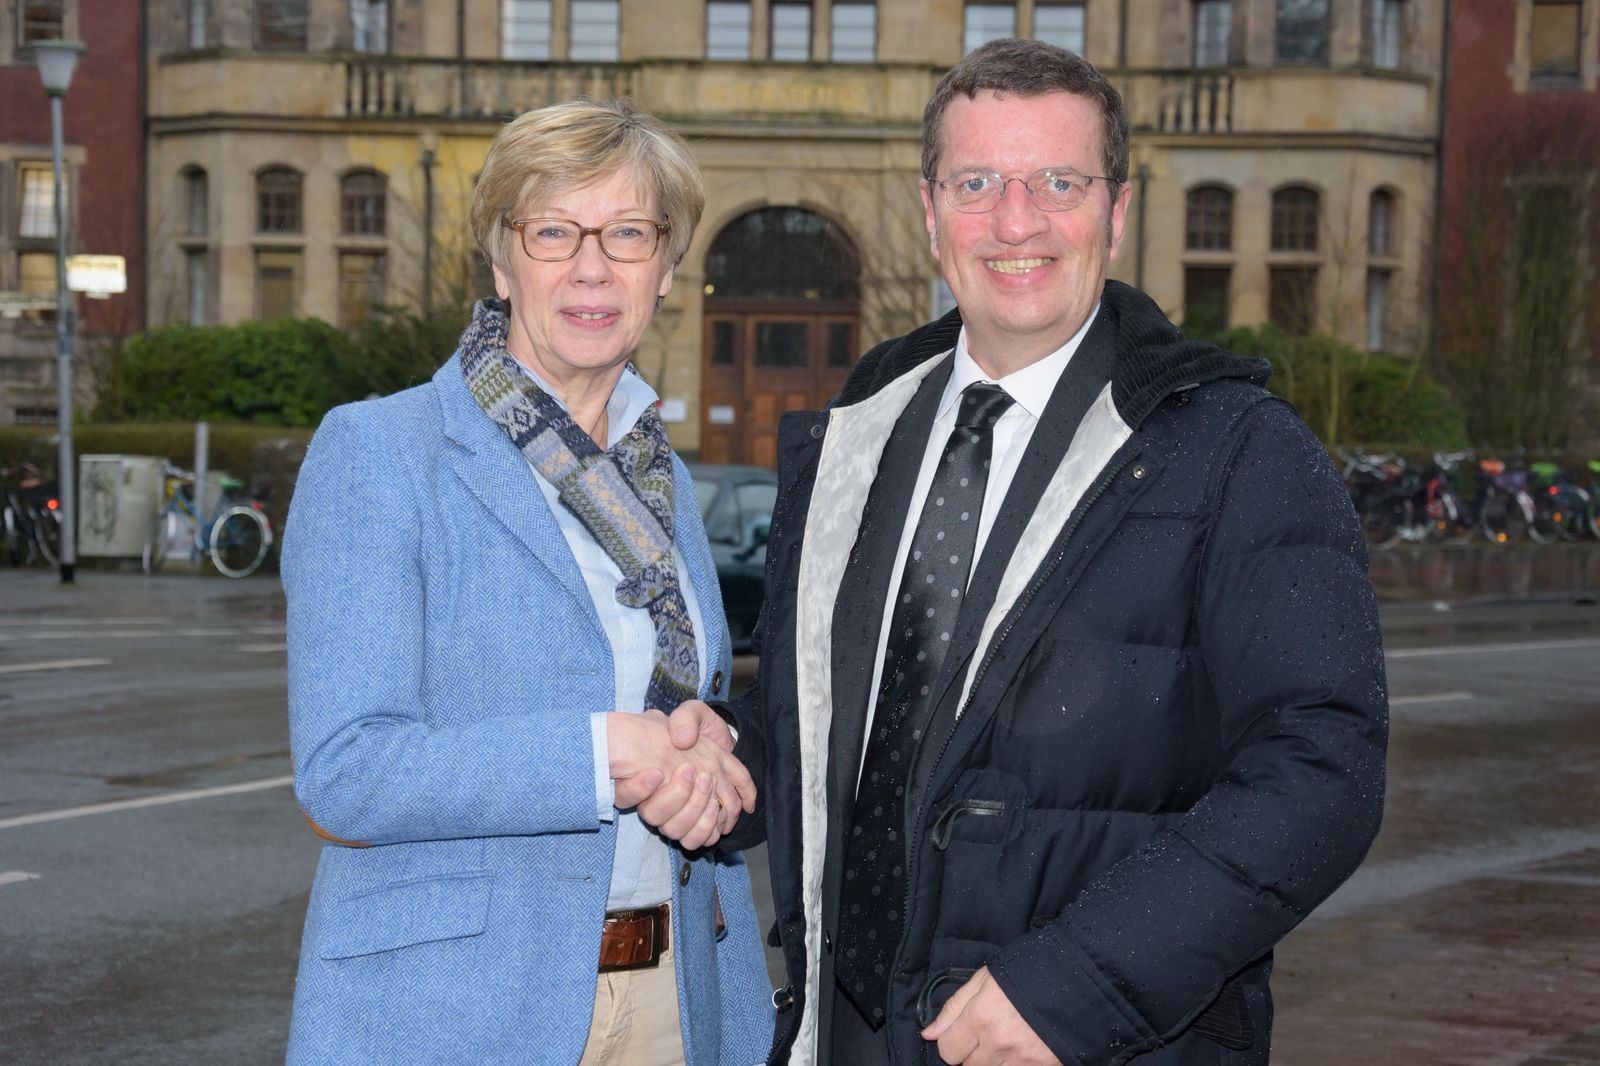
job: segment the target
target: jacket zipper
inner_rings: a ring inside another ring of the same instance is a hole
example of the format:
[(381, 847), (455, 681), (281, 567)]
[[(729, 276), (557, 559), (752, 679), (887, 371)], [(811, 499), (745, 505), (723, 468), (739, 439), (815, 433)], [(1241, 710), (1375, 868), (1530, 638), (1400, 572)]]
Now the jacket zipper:
[[(955, 722), (959, 723), (1005, 639), (1029, 604), (1052, 575), (1069, 549), (1073, 535), (1085, 516), (1139, 453), (1135, 452), (1125, 458), (1101, 480), (1060, 539), (1062, 545), (1009, 613), (1010, 619), (993, 641), (975, 676), (966, 701), (958, 709)], [(903, 949), (903, 931), (909, 927), (911, 892), (920, 845), (914, 847), (917, 833), (908, 833), (908, 853), (907, 872), (902, 910), (902, 943), (897, 949), (891, 973), (898, 969), (899, 957)], [(932, 781), (956, 731), (948, 731), (929, 771), (928, 780)], [(926, 797), (923, 798), (912, 826), (919, 827), (926, 809)]]

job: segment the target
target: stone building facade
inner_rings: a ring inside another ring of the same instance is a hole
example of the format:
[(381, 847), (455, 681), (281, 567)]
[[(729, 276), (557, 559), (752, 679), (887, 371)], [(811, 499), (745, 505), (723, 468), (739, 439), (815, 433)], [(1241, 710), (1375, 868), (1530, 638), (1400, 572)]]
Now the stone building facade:
[(777, 413), (825, 401), (860, 350), (925, 319), (946, 304), (927, 247), (917, 190), (921, 109), (940, 73), (983, 39), (1010, 34), (1048, 38), (1086, 55), (1124, 91), (1133, 124), (1133, 210), (1117, 275), (1142, 286), (1176, 317), (1203, 312), (1238, 325), (1275, 319), (1294, 329), (1329, 329), (1360, 345), (1407, 353), (1421, 348), (1427, 327), (1443, 19), (1443, 0), (1109, 0), (964, 3), (960, 0), (454, 0), (148, 0), (148, 227), (152, 268), (147, 307), (150, 321), (228, 322), (293, 312), (351, 324), (373, 303), (411, 303), (484, 288), (464, 224), (472, 183), (491, 136), (510, 115), (577, 94), (630, 95), (688, 137), (708, 179), (708, 211), (636, 362), (661, 392), (676, 445), (709, 460), (770, 462)]

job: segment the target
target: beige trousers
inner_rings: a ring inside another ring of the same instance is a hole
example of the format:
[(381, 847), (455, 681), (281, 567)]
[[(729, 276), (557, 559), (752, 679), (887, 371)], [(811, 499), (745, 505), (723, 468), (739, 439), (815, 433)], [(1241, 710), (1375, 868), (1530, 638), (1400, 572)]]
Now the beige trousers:
[(591, 1029), (579, 1066), (685, 1066), (673, 955), (670, 948), (662, 954), (657, 967), (598, 974)]

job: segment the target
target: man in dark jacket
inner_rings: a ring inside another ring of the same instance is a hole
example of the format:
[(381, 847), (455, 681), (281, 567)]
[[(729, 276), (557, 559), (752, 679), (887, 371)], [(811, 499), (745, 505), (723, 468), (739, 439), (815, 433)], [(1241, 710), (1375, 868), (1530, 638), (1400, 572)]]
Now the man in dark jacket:
[(1353, 871), (1381, 818), (1387, 703), (1376, 609), (1354, 512), (1320, 444), (1291, 409), (1264, 389), (1267, 366), (1183, 338), (1147, 297), (1104, 276), (1121, 243), (1129, 198), (1127, 124), (1118, 93), (1084, 60), (1041, 42), (1000, 41), (973, 52), (942, 80), (925, 114), (922, 193), (933, 251), (959, 311), (867, 353), (827, 411), (786, 416), (779, 439), (781, 493), (771, 529), (759, 679), (733, 706), (739, 755), (758, 777), (763, 809), (741, 821), (726, 843), (739, 848), (767, 838), (787, 987), (779, 989), (776, 1063), (1264, 1064), (1272, 1015), (1268, 984), (1273, 946)]

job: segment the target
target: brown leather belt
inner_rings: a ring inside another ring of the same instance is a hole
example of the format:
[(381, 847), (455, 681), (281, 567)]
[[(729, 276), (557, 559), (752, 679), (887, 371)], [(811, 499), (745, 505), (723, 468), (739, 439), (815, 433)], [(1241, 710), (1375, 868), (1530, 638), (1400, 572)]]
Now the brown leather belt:
[(599, 962), (600, 973), (656, 967), (669, 943), (670, 917), (669, 903), (665, 902), (655, 907), (632, 910), (615, 910), (607, 913), (603, 925)]

